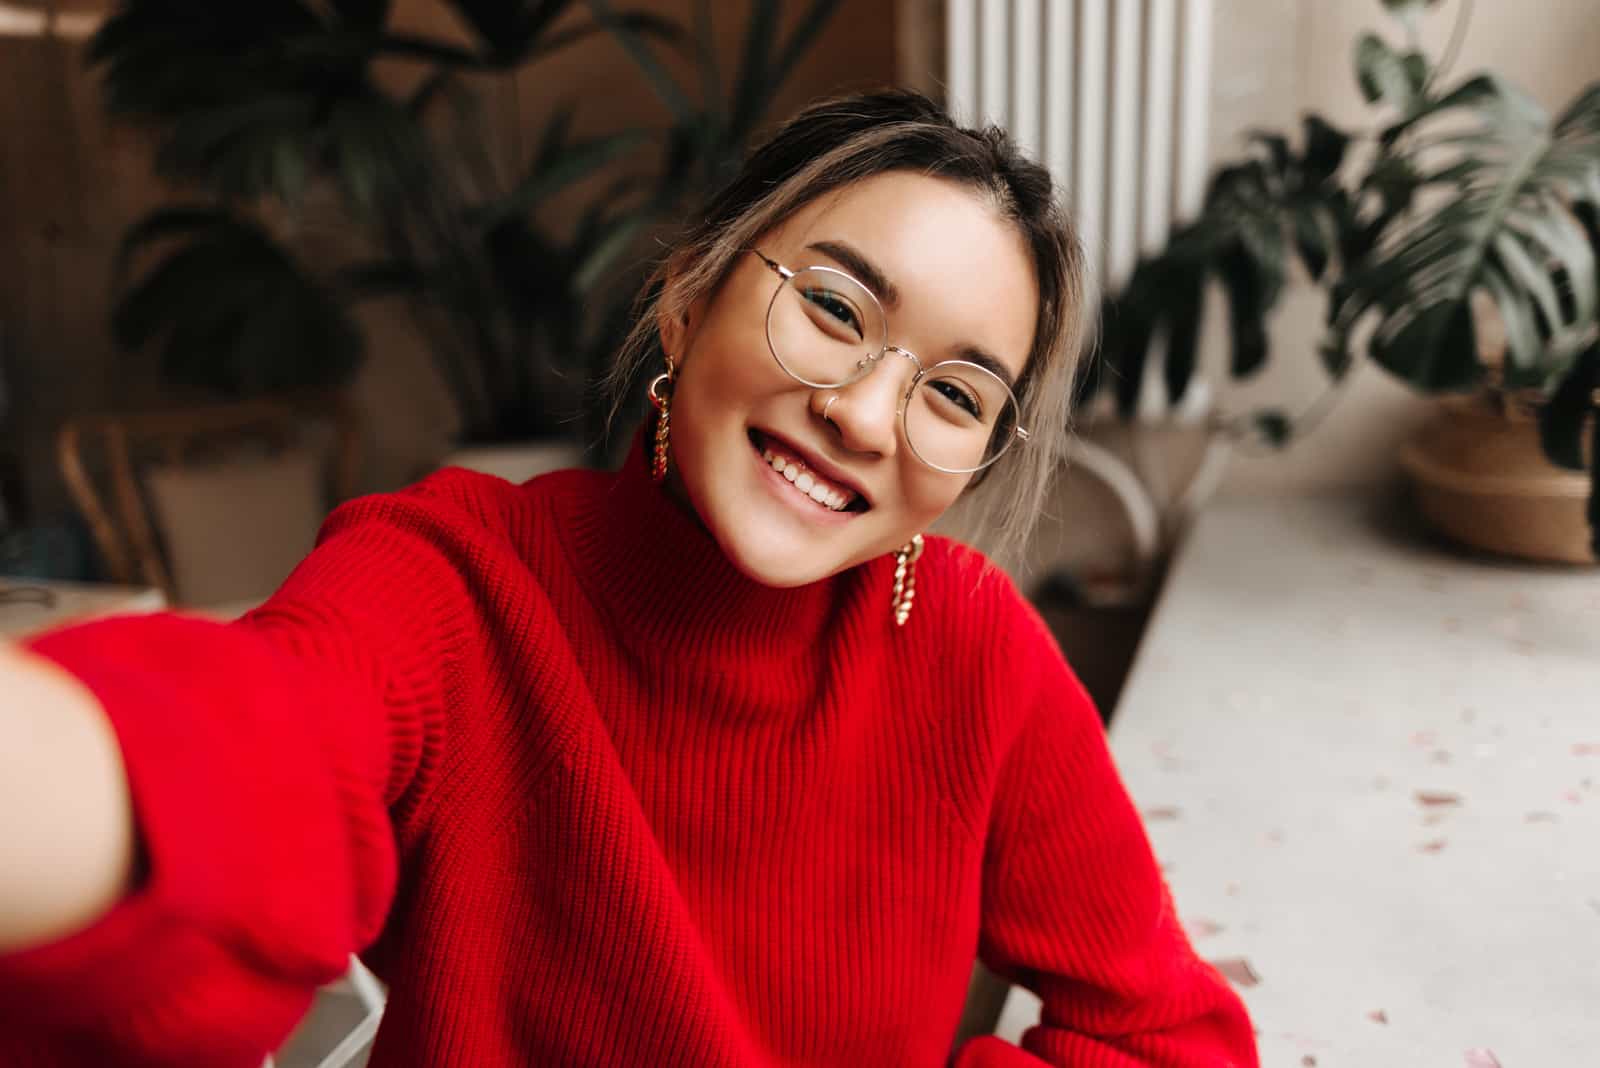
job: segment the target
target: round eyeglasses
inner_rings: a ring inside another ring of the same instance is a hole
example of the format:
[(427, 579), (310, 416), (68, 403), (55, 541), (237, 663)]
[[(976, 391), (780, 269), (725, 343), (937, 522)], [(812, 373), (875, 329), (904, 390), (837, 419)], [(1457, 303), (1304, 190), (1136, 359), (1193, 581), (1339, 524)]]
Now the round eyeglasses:
[(917, 369), (898, 410), (907, 445), (922, 463), (941, 472), (962, 474), (979, 471), (993, 464), (1018, 440), (1028, 440), (1029, 432), (1019, 424), (1020, 406), (1007, 383), (987, 368), (965, 360), (947, 360), (925, 367), (913, 352), (887, 344), (887, 318), (877, 297), (853, 276), (832, 267), (812, 266), (794, 271), (751, 249), (781, 280), (767, 308), (766, 335), (773, 358), (792, 379), (816, 389), (841, 388), (863, 379), (889, 352), (910, 359)]

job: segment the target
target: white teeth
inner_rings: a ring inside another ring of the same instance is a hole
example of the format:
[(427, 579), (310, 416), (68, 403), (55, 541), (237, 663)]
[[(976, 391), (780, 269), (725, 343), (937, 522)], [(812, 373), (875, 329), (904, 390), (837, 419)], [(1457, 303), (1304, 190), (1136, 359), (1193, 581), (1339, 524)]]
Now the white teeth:
[(849, 503), (852, 496), (829, 487), (798, 463), (764, 448), (761, 453), (764, 460), (799, 490), (815, 502), (835, 511), (842, 511)]

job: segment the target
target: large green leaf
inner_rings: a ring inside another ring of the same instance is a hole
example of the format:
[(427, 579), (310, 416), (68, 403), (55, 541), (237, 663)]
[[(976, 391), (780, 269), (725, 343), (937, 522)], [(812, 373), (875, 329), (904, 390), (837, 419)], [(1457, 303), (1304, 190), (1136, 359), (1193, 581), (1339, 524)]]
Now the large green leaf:
[(1172, 406), (1180, 403), (1186, 395), (1196, 367), (1204, 293), (1205, 275), (1199, 270), (1177, 273), (1167, 288), (1168, 297), (1165, 319), (1165, 349), (1164, 376), (1167, 400)]
[(1385, 133), (1391, 169), (1424, 175), (1441, 203), (1435, 210), (1399, 217), (1389, 237), (1353, 266), (1341, 290), (1334, 336), (1348, 338), (1361, 316), (1376, 313), (1372, 352), (1384, 368), (1425, 390), (1459, 388), (1478, 380), (1470, 303), (1473, 292), (1484, 290), (1495, 302), (1508, 326), (1513, 373), (1537, 379), (1552, 366), (1565, 366), (1596, 328), (1596, 256), (1579, 217), (1565, 206), (1600, 165), (1600, 93), (1585, 93), (1553, 124), (1530, 99), (1496, 79), (1479, 76)]
[(1369, 32), (1358, 37), (1355, 52), (1355, 65), (1358, 83), (1365, 98), (1370, 103), (1386, 103), (1403, 111), (1408, 110), (1415, 100), (1416, 89), (1413, 83), (1414, 70), (1409, 68), (1405, 57), (1395, 52), (1377, 35)]
[(1232, 346), (1230, 369), (1234, 377), (1247, 377), (1258, 372), (1266, 363), (1269, 353), (1265, 316), (1275, 290), (1266, 280), (1266, 272), (1260, 262), (1252, 258), (1242, 244), (1227, 251), (1218, 261), (1218, 275), (1227, 298)]
[(1304, 166), (1307, 176), (1313, 184), (1320, 184), (1334, 177), (1343, 162), (1350, 137), (1315, 114), (1307, 114), (1303, 120), (1304, 142)]

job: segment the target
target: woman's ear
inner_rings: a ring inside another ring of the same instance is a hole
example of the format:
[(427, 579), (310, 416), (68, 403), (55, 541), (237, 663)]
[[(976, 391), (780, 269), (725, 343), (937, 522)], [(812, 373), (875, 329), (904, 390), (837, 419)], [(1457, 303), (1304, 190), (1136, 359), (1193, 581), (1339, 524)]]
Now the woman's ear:
[(665, 355), (675, 363), (681, 362), (689, 335), (689, 328), (695, 309), (684, 306), (679, 288), (682, 272), (682, 264), (675, 260), (668, 263), (660, 295), (657, 301), (656, 310), (658, 332)]

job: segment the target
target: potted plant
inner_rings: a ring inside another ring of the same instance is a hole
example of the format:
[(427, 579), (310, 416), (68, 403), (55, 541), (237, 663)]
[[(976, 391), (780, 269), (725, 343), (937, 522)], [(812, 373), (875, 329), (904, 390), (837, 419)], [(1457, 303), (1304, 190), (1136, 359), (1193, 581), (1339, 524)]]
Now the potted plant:
[[(1326, 297), (1325, 336), (1316, 350), (1332, 384), (1344, 379), (1357, 359), (1367, 358), (1420, 391), (1448, 398), (1439, 421), (1406, 449), (1405, 465), (1416, 482), (1425, 512), (1449, 533), (1483, 547), (1562, 559), (1593, 559), (1600, 550), (1600, 339), (1600, 281), (1600, 82), (1589, 85), (1553, 118), (1526, 94), (1493, 73), (1477, 73), (1451, 84), (1415, 44), (1415, 20), (1438, 0), (1382, 0), (1413, 32), (1402, 49), (1369, 32), (1355, 43), (1355, 73), (1377, 122), (1359, 137), (1308, 114), (1298, 144), (1279, 132), (1253, 132), (1249, 156), (1217, 169), (1198, 218), (1177, 229), (1162, 251), (1143, 260), (1104, 306), (1104, 358), (1084, 381), (1083, 396), (1112, 391), (1122, 413), (1133, 414), (1147, 374), (1160, 372), (1168, 398), (1178, 402), (1192, 385), (1205, 287), (1217, 282), (1227, 298), (1231, 375), (1256, 374), (1270, 358), (1266, 326), (1296, 260)], [(1311, 421), (1267, 410), (1220, 422), (1224, 434), (1284, 445)], [(1503, 331), (1504, 346), (1486, 344), (1488, 331)]]
[[(606, 370), (626, 305), (595, 301), (597, 293), (631, 289), (631, 256), (648, 230), (681, 208), (698, 158), (712, 158), (719, 146), (701, 136), (723, 104), (683, 105), (666, 137), (665, 163), (652, 175), (639, 155), (661, 138), (654, 130), (626, 129), (590, 139), (573, 136), (573, 107), (556, 108), (515, 177), (483, 115), (480, 89), (487, 81), (513, 79), (553, 53), (598, 32), (614, 35), (636, 53), (648, 40), (695, 52), (711, 64), (709, 14), (691, 31), (664, 17), (593, 2), (586, 20), (574, 0), (443, 0), (472, 36), (467, 45), (390, 28), (391, 0), (269, 1), (238, 10), (219, 4), (175, 13), (167, 3), (127, 0), (95, 34), (89, 60), (103, 69), (107, 111), (155, 131), (157, 171), (204, 198), (155, 211), (127, 231), (118, 259), (113, 334), (126, 349), (157, 347), (165, 378), (238, 396), (348, 382), (360, 364), (364, 341), (353, 311), (365, 300), (402, 297), (461, 416), (460, 450), (447, 459), (519, 478), (575, 460), (597, 424), (591, 387)], [(751, 3), (751, 35), (769, 51), (748, 51), (736, 103), (758, 119), (787, 66), (771, 62), (777, 0)], [(595, 192), (558, 221), (540, 217), (552, 198), (581, 183)], [(817, 2), (785, 48), (802, 52), (835, 4)], [(535, 453), (531, 464), (503, 453), (508, 442)]]

